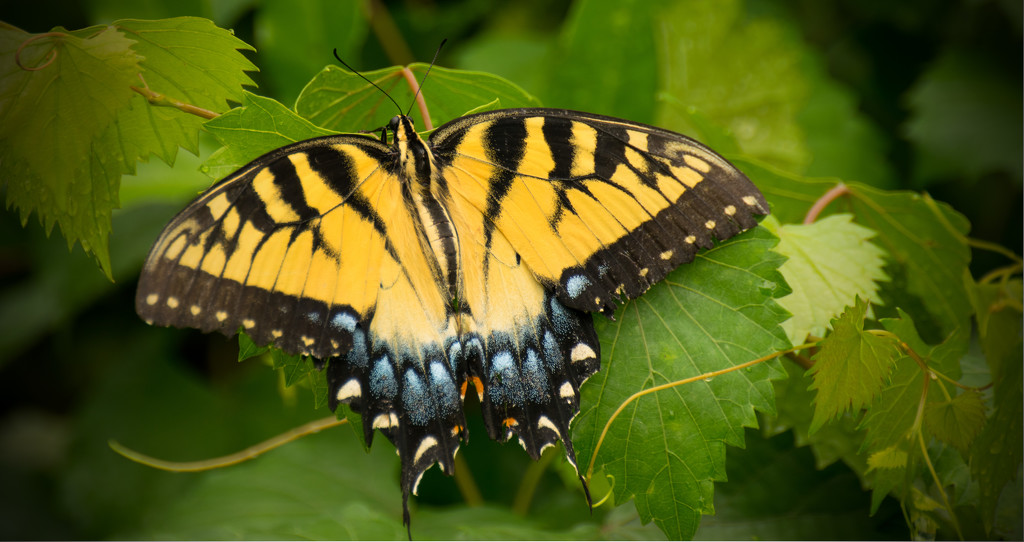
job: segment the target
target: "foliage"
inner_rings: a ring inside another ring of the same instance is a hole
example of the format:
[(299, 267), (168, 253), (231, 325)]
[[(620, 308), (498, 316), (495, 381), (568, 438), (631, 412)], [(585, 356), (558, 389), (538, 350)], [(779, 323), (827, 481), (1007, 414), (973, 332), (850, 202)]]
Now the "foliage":
[[(202, 12), (155, 2), (141, 8), (104, 0), (86, 7), (105, 24), (33, 34), (0, 23), (0, 179), (13, 212), (3, 227), (28, 271), (2, 274), (0, 326), (18, 332), (0, 340), (0, 361), (14, 387), (41, 371), (56, 383), (43, 396), (19, 389), (0, 431), (7, 462), (0, 472), (24, 498), (3, 497), (7, 538), (403, 538), (396, 459), (383, 439), (364, 454), (360, 432), (332, 431), (296, 442), (253, 462), (215, 472), (173, 476), (128, 463), (104, 447), (111, 436), (146, 452), (177, 458), (224, 455), (325, 413), (326, 382), (310, 360), (260, 348), (241, 334), (237, 359), (263, 359), (276, 374), (254, 363), (230, 364), (232, 344), (191, 333), (146, 328), (131, 315), (131, 286), (148, 245), (168, 218), (201, 188), (176, 150), (202, 151), (202, 172), (214, 179), (283, 144), (339, 131), (378, 131), (396, 111), (390, 99), (331, 61), (333, 47), (405, 109), (415, 93), (394, 63), (405, 64), (421, 83), (430, 122), (417, 110), (418, 127), (436, 126), (473, 110), (542, 105), (578, 109), (651, 123), (698, 137), (738, 165), (763, 191), (774, 209), (762, 226), (706, 251), (608, 320), (596, 316), (604, 368), (586, 383), (572, 433), (581, 473), (588, 477), (595, 500), (610, 497), (589, 516), (573, 468), (551, 455), (534, 464), (516, 446), (489, 442), (476, 414), (468, 413), (473, 441), (460, 452), (459, 488), (432, 468), (423, 479), (412, 528), (416, 538), (901, 537), (1020, 537), (1022, 430), (1021, 262), (997, 243), (1019, 243), (1020, 209), (1002, 210), (1009, 235), (978, 242), (967, 233), (992, 219), (968, 202), (905, 190), (926, 185), (952, 195), (963, 187), (1010, 186), (1019, 204), (1021, 133), (1000, 111), (1021, 109), (1020, 80), (969, 41), (941, 46), (895, 96), (910, 107), (899, 131), (858, 108), (876, 98), (857, 81), (831, 78), (826, 57), (807, 42), (807, 13), (780, 1), (692, 0), (676, 3), (582, 0), (571, 5), (560, 26), (536, 26), (547, 6), (466, 0), (450, 10), (413, 4), (386, 10), (381, 4), (264, 2), (260, 9), (230, 2)], [(47, 233), (58, 223), (68, 246), (80, 243), (87, 254), (67, 251), (26, 221), (35, 212)], [(424, 83), (425, 59), (444, 35), (457, 36)], [(971, 268), (979, 248), (1005, 259), (986, 268)], [(153, 154), (172, 167), (173, 182), (154, 164), (139, 164)], [(923, 0), (909, 19), (931, 28)], [(59, 341), (41, 341), (57, 326), (73, 326)], [(1019, 50), (1020, 25), (1008, 29)], [(199, 364), (201, 378), (180, 359)]]

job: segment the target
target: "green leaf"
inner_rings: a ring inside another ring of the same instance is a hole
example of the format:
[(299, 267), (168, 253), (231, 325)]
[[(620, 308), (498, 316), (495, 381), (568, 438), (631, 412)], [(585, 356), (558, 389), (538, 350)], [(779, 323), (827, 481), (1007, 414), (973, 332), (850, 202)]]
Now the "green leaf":
[(823, 337), (829, 321), (858, 298), (878, 302), (878, 283), (889, 279), (883, 270), (884, 252), (869, 241), (876, 233), (853, 222), (850, 214), (829, 216), (814, 223), (803, 225), (789, 224), (778, 226), (775, 232), (780, 241), (776, 251), (789, 258), (779, 270), (793, 289), (793, 293), (779, 300), (779, 304), (794, 316), (783, 325), (792, 344), (800, 344), (810, 334)]
[(883, 292), (890, 297), (885, 304), (891, 306), (913, 307), (915, 302), (923, 305), (927, 312), (914, 312), (914, 319), (922, 334), (932, 342), (939, 342), (955, 330), (968, 328), (968, 319), (972, 312), (969, 296), (962, 280), (971, 258), (966, 238), (969, 225), (966, 219), (947, 204), (935, 201), (926, 194), (899, 191), (887, 192), (857, 184), (850, 184), (850, 207), (858, 223), (878, 232), (873, 242), (886, 251), (898, 268), (899, 277), (883, 287)]
[[(242, 87), (255, 85), (245, 72), (258, 69), (239, 52), (253, 48), (208, 20), (195, 17), (180, 17), (154, 21), (125, 19), (113, 23), (135, 42), (133, 49), (142, 57), (140, 78), (135, 78), (131, 84), (137, 87), (146, 87), (169, 98), (217, 113), (226, 110), (229, 102), (240, 102), (243, 94)], [(142, 95), (135, 94), (130, 107), (120, 110), (116, 127), (116, 144), (110, 146), (108, 152), (120, 152), (129, 172), (133, 172), (136, 160), (147, 160), (151, 152), (172, 166), (179, 146), (196, 153), (198, 149), (198, 133), (206, 119), (171, 108), (150, 106)]]
[[(285, 390), (301, 382), (307, 383), (313, 393), (314, 409), (320, 409), (327, 405), (328, 389), (325, 372), (317, 370), (312, 358), (301, 355), (287, 355), (277, 348), (263, 347), (263, 351), (269, 350), (273, 368), (282, 372)], [(242, 333), (239, 337), (240, 347), (246, 334)], [(349, 418), (350, 423), (357, 421), (361, 418), (355, 419)]]
[[(544, 66), (554, 45), (555, 37), (549, 34), (542, 33), (536, 27), (531, 27), (528, 32), (502, 33), (480, 33), (468, 38), (462, 46), (452, 52), (457, 68), (473, 71), (485, 71), (515, 82), (529, 92), (535, 94), (543, 87), (543, 83), (550, 70), (539, 70), (537, 66)], [(526, 4), (507, 4), (505, 9), (530, 9)]]
[(283, 146), (310, 138), (333, 134), (333, 132), (317, 127), (277, 101), (246, 92), (243, 97), (241, 106), (207, 122), (203, 127), (225, 146), (213, 154), (203, 166), (203, 170), (212, 177), (219, 178), (229, 175), (242, 166), (261, 155)]
[[(776, 240), (763, 228), (757, 228), (699, 255), (693, 263), (681, 267), (643, 296), (619, 309), (614, 322), (598, 317), (595, 324), (602, 341), (602, 370), (582, 386), (581, 411), (572, 428), (580, 472), (586, 471), (602, 431), (614, 411), (636, 392), (745, 363), (784, 348), (788, 344), (779, 325), (787, 316), (774, 299), (789, 292), (777, 270), (782, 258), (770, 251)], [(632, 498), (643, 522), (653, 520), (670, 539), (692, 538), (701, 514), (712, 513), (713, 482), (725, 479), (725, 444), (743, 446), (743, 428), (755, 425), (754, 410), (773, 411), (771, 379), (783, 376), (776, 361), (656, 392), (629, 403), (613, 423), (598, 452), (594, 469), (614, 477), (614, 499), (618, 504)]]
[[(887, 307), (903, 307), (913, 314), (921, 333), (932, 342), (940, 342), (954, 330), (967, 327), (973, 309), (964, 279), (971, 256), (966, 237), (969, 225), (964, 217), (947, 204), (935, 201), (927, 195), (904, 191), (884, 191), (856, 183), (848, 183), (848, 193), (828, 207), (852, 213), (855, 222), (876, 232), (872, 242), (889, 256), (889, 265), (885, 270), (891, 281), (881, 284), (881, 298)], [(829, 189), (835, 186), (835, 181), (805, 179), (778, 171), (758, 162), (740, 159), (735, 161), (758, 185), (771, 203), (775, 217), (782, 223), (799, 221), (815, 201)]]
[(656, 103), (654, 99), (658, 89), (656, 22), (662, 9), (655, 3), (642, 0), (589, 0), (575, 2), (549, 58), (551, 67), (542, 94), (545, 105), (617, 116), (640, 122), (654, 122)]
[[(910, 435), (921, 399), (925, 375), (920, 366), (907, 354), (897, 350), (896, 369), (892, 374), (891, 381), (872, 403), (860, 426), (869, 430), (862, 449), (872, 452), (887, 448), (907, 439)], [(921, 338), (910, 315), (898, 309), (899, 318), (887, 318), (880, 320), (885, 329), (894, 334), (913, 351), (928, 367), (954, 379), (960, 377), (959, 360), (967, 350), (967, 334), (961, 331), (954, 332), (942, 343), (930, 346)], [(932, 380), (928, 395), (929, 401), (936, 401), (941, 392), (933, 388), (937, 386), (953, 386), (938, 380)]]
[(282, 370), (285, 380), (285, 386), (289, 387), (308, 375), (312, 367), (306, 356), (298, 355), (290, 355), (283, 353), (280, 349), (271, 349), (271, 358), (273, 362), (273, 368)]
[[(307, 359), (311, 369), (308, 372), (309, 385), (314, 397), (314, 409), (318, 410), (327, 406), (328, 402), (328, 395), (329, 389), (326, 378), (322, 371), (314, 370), (312, 359)], [(356, 420), (349, 420), (350, 423)]]
[(967, 390), (949, 400), (929, 402), (925, 409), (924, 427), (933, 436), (946, 443), (951, 445), (966, 456), (973, 440), (981, 430), (984, 425), (986, 417), (985, 407), (981, 394), (975, 390)]
[(979, 509), (986, 531), (991, 531), (1000, 497), (1004, 487), (1016, 479), (1024, 456), (1024, 428), (1022, 422), (1024, 418), (1024, 389), (1021, 360), (1024, 355), (1020, 335), (1020, 313), (1012, 314), (1012, 310), (1004, 310), (989, 316), (988, 329), (990, 333), (1000, 328), (1011, 337), (1015, 346), (1011, 348), (998, 347), (998, 351), (1008, 354), (1006, 359), (997, 361), (989, 360), (993, 363), (994, 403), (994, 412), (972, 445), (970, 452), (972, 476), (978, 481), (981, 495)]
[(24, 66), (46, 66), (34, 71), (20, 70), (12, 60), (16, 50), (31, 36), (5, 24), (0, 29), (0, 55), (11, 56), (11, 72), (4, 75), (0, 90), (0, 124), (11, 129), (0, 129), (0, 160), (12, 166), (2, 182), (8, 186), (8, 203), (20, 207), (23, 223), (31, 212), (37, 211), (47, 231), (57, 222), (71, 246), (77, 241), (96, 258), (101, 268), (110, 276), (108, 241), (111, 210), (117, 207), (120, 175), (134, 172), (137, 161), (153, 153), (172, 165), (179, 145), (196, 152), (200, 118), (175, 110), (157, 110), (131, 88), (146, 88), (199, 107), (216, 110), (224, 108), (227, 99), (239, 99), (242, 84), (253, 84), (242, 71), (255, 69), (236, 49), (249, 47), (206, 20), (186, 17), (161, 21), (121, 20), (112, 25), (67, 32), (60, 29), (25, 46), (20, 55)]
[[(351, 72), (334, 66), (327, 66), (303, 90), (296, 103), (296, 111), (317, 125), (341, 132), (380, 131), (394, 115), (403, 114), (382, 92)], [(433, 128), (484, 105), (499, 102), (503, 108), (532, 107), (541, 105), (538, 100), (513, 83), (492, 74), (448, 69), (434, 65), (426, 82), (422, 78), (429, 65), (417, 62), (406, 68), (424, 85), (422, 94), (428, 106)], [(393, 67), (362, 73), (365, 77), (387, 92), (396, 103), (403, 107), (413, 103), (414, 94), (400, 67)], [(420, 129), (426, 127), (418, 108), (414, 106), (412, 115)]]
[(864, 331), (863, 327), (868, 303), (857, 297), (854, 306), (846, 310), (839, 318), (832, 321), (833, 332), (822, 342), (819, 352), (812, 358), (816, 363), (807, 373), (813, 377), (812, 389), (819, 391), (814, 400), (815, 407), (810, 429), (811, 434), (832, 418), (848, 411), (858, 411), (871, 403), (883, 388), (893, 370), (899, 351), (896, 344), (890, 339)]
[[(867, 431), (861, 451), (870, 454), (894, 447), (908, 454), (908, 472), (895, 474), (877, 470), (868, 480), (874, 490), (872, 501), (874, 510), (888, 493), (895, 492), (906, 503), (910, 497), (909, 490), (919, 475), (921, 452), (917, 439), (915, 422), (922, 401), (936, 402), (943, 393), (935, 387), (945, 385), (947, 393), (955, 393), (953, 385), (934, 379), (930, 382), (927, 396), (923, 397), (926, 374), (910, 355), (903, 354), (896, 362), (896, 369), (892, 372), (891, 380), (868, 408), (860, 426)], [(910, 315), (898, 309), (899, 318), (888, 318), (880, 320), (885, 329), (894, 334), (916, 354), (929, 368), (956, 380), (960, 375), (959, 360), (967, 352), (968, 334), (961, 329), (953, 332), (941, 344), (929, 345), (921, 338)]]
[[(194, 484), (167, 506), (151, 510), (142, 529), (121, 535), (130, 538), (181, 540), (210, 539), (304, 539), (405, 540), (406, 528), (402, 525), (401, 494), (394, 477), (399, 459), (384, 447), (377, 447), (367, 455), (345, 431), (330, 430), (299, 440), (257, 459), (235, 467), (194, 476)], [(424, 507), (415, 512), (411, 528), (414, 539), (595, 539), (602, 535), (600, 527), (591, 523), (548, 528), (531, 517), (523, 517), (509, 510), (491, 506), (480, 507), (450, 506), (439, 510)], [(622, 529), (611, 524), (608, 528), (612, 537)]]
[[(5, 24), (0, 24), (0, 103), (0, 162), (4, 163), (4, 172), (0, 185), (7, 187), (7, 205), (18, 207), (23, 225), (34, 211), (48, 233), (58, 223), (70, 247), (79, 242), (87, 252), (92, 254), (109, 278), (111, 273), (108, 250), (111, 210), (118, 205), (117, 182), (122, 172), (118, 164), (112, 164), (104, 150), (93, 145), (116, 120), (119, 110), (128, 107), (133, 93), (128, 86), (136, 82), (140, 58), (132, 49), (133, 42), (112, 26), (94, 27), (71, 34), (59, 28), (51, 35), (32, 35)], [(19, 68), (14, 57), (20, 47), (20, 64), (28, 69)]]
[(270, 346), (257, 346), (248, 334), (243, 331), (238, 334), (239, 351), (238, 354), (238, 360), (239, 362), (261, 355), (270, 350)]
[(1020, 302), (1024, 297), (1024, 288), (1020, 279), (1014, 279), (999, 283), (976, 283), (965, 273), (965, 282), (970, 293), (972, 305), (975, 311), (978, 334), (988, 367), (993, 382), (1002, 382), (1006, 380), (1006, 374), (1015, 372), (1021, 358), (1022, 343)]
[(797, 446), (810, 446), (815, 459), (815, 467), (822, 470), (840, 459), (858, 473), (863, 473), (866, 469), (866, 458), (858, 453), (864, 435), (857, 429), (858, 419), (849, 412), (812, 433), (808, 430), (815, 411), (809, 407), (813, 402), (816, 391), (809, 389), (813, 381), (804, 369), (795, 363), (784, 358), (783, 365), (788, 374), (787, 378), (775, 382), (775, 388), (777, 415), (773, 417), (764, 416), (761, 424), (764, 432), (769, 435), (775, 435), (789, 430), (793, 431)]
[(907, 466), (908, 456), (907, 452), (897, 445), (873, 453), (869, 456), (868, 461), (869, 470), (874, 469), (902, 469)]
[(791, 171), (802, 171), (810, 161), (804, 131), (797, 121), (797, 115), (806, 101), (809, 90), (807, 81), (800, 69), (804, 51), (798, 30), (776, 18), (746, 14), (740, 0), (702, 0), (675, 4), (657, 15), (651, 26), (655, 29), (658, 59), (663, 70), (658, 97), (662, 103), (654, 122), (703, 139), (703, 135), (690, 117), (698, 113), (729, 132), (735, 139), (743, 153)]

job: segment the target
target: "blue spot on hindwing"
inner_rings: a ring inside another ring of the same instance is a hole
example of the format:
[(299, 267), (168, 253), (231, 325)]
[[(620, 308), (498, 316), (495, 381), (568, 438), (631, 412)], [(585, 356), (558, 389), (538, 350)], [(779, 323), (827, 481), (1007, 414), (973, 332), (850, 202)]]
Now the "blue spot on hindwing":
[(402, 403), (409, 420), (413, 425), (426, 426), (434, 417), (434, 405), (426, 388), (421, 378), (412, 367), (405, 371), (403, 386)]
[(353, 334), (352, 338), (353, 342), (351, 349), (345, 355), (346, 360), (355, 367), (366, 369), (369, 357), (368, 352), (365, 333), (361, 329), (356, 329)]
[(573, 322), (570, 315), (562, 304), (553, 296), (549, 296), (549, 306), (550, 310), (549, 315), (552, 324), (559, 335), (564, 336), (573, 330)]
[(521, 404), (523, 400), (523, 392), (520, 379), (511, 352), (504, 350), (492, 356), (488, 392), (492, 402), (499, 404)]
[(447, 414), (459, 408), (459, 396), (458, 391), (445, 366), (442, 361), (435, 361), (430, 364), (430, 388), (437, 407), (443, 412)]
[(536, 351), (532, 349), (528, 349), (526, 358), (523, 368), (523, 382), (527, 396), (532, 402), (540, 403), (547, 401), (547, 392), (548, 384), (546, 375), (542, 367), (541, 361)]
[(544, 356), (544, 360), (548, 368), (549, 372), (554, 373), (560, 372), (562, 368), (562, 353), (554, 334), (549, 330), (545, 330), (543, 342)]
[(369, 381), (371, 393), (376, 397), (388, 401), (393, 400), (397, 393), (397, 384), (390, 361), (386, 354), (375, 362), (372, 370), (369, 376)]
[(457, 374), (463, 357), (462, 344), (456, 340), (451, 343), (448, 349), (448, 362), (452, 372)]

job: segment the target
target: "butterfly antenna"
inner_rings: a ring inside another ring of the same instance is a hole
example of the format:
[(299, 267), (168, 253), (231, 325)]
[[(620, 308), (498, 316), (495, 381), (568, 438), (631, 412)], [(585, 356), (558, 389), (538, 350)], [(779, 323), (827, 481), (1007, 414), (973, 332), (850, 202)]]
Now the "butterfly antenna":
[(401, 108), (393, 98), (385, 91), (383, 89), (350, 66), (343, 60), (339, 57), (336, 47), (333, 51), (334, 57), (345, 67), (373, 86), (383, 94), (395, 105), (397, 110), (401, 113)]
[(431, 62), (423, 78), (423, 82), (418, 85), (417, 91), (406, 113), (406, 117), (410, 113), (413, 106), (419, 97), (428, 75), (436, 61), (442, 48), (447, 40), (445, 37), (439, 45)]

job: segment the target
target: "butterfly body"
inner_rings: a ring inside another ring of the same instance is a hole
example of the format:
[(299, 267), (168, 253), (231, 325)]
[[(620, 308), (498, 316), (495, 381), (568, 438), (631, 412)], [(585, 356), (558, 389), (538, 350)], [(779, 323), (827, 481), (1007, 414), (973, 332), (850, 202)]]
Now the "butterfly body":
[(394, 443), (402, 459), (403, 494), (414, 493), (424, 471), (436, 462), (450, 475), (459, 443), (467, 436), (462, 404), (467, 391), (477, 391), (489, 436), (498, 440), (517, 436), (532, 458), (559, 441), (575, 465), (568, 425), (579, 410), (579, 385), (599, 368), (599, 344), (589, 312), (611, 314), (621, 300), (635, 298), (697, 252), (756, 224), (753, 215), (768, 213), (767, 203), (749, 180), (716, 153), (679, 134), (618, 119), (556, 109), (515, 109), (470, 115), (442, 126), (425, 141), (417, 135), (409, 117), (395, 117), (389, 126), (393, 144), (358, 135), (329, 136), (292, 144), (262, 156), (211, 188), (171, 221), (153, 247), (140, 279), (136, 310), (150, 322), (233, 334), (242, 328), (259, 344), (271, 344), (289, 353), (311, 355), (327, 365), (330, 407), (345, 401), (362, 415), (367, 442), (378, 429)]

